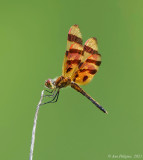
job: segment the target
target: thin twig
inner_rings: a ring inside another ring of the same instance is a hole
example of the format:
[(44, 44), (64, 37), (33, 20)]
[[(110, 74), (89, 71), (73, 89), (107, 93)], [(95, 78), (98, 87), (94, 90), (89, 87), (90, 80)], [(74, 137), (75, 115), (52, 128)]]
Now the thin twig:
[(39, 109), (42, 102), (42, 101), (44, 94), (44, 89), (41, 93), (41, 97), (38, 105), (37, 106), (35, 115), (34, 120), (33, 128), (32, 133), (31, 145), (30, 149), (30, 153), (29, 160), (32, 160), (33, 158), (34, 145), (35, 141), (35, 135), (37, 122), (38, 114)]

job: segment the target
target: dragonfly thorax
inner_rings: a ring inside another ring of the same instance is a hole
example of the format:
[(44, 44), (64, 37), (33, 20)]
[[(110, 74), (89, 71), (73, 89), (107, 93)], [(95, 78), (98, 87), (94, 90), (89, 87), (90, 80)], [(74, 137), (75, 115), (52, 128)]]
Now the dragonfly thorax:
[(54, 79), (49, 79), (45, 81), (45, 86), (50, 89), (60, 88), (67, 87), (69, 84), (70, 86), (71, 80), (70, 78), (66, 78), (62, 76), (59, 77)]
[(61, 76), (57, 78), (55, 82), (55, 86), (58, 88), (63, 88), (69, 86), (71, 82), (71, 79), (67, 77), (66, 78), (62, 76)]

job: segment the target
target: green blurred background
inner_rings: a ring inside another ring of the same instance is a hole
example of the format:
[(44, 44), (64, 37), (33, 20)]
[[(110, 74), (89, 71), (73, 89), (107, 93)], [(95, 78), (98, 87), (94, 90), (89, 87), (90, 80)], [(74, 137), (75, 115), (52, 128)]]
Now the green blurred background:
[(35, 112), (45, 80), (49, 78), (54, 78), (61, 75), (62, 64), (66, 47), (67, 34), (71, 25), (78, 24), (81, 30), (84, 42), (89, 38), (94, 36), (98, 38), (99, 50), (102, 56), (102, 64), (99, 71), (94, 78), (92, 82), (82, 88), (105, 107), (109, 113), (108, 115), (101, 112), (88, 100), (77, 92), (70, 88), (61, 90), (58, 102), (54, 104), (49, 104), (41, 107), (39, 114), (34, 153), (34, 160), (102, 160), (111, 159), (115, 156), (124, 155), (130, 156), (139, 155), (143, 157), (143, 97), (143, 69), (142, 65), (143, 55), (143, 0), (90, 0), (86, 1), (78, 0), (66, 1), (62, 0), (58, 1), (12, 1), (0, 1), (0, 86), (0, 160), (24, 160), (29, 159), (29, 155), (33, 122)]

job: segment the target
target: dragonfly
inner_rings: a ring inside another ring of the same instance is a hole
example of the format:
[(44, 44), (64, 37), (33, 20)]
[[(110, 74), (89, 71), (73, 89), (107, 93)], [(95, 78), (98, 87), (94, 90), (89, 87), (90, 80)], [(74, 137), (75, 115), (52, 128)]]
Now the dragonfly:
[(45, 81), (45, 87), (47, 88), (47, 92), (51, 93), (51, 95), (44, 95), (47, 96), (52, 97), (52, 100), (42, 104), (53, 103), (57, 102), (60, 90), (62, 88), (69, 86), (77, 91), (87, 98), (98, 108), (102, 111), (107, 114), (107, 111), (96, 101), (81, 88), (80, 85), (85, 85), (89, 83), (97, 72), (101, 63), (101, 56), (98, 52), (98, 50), (97, 39), (94, 37), (87, 40), (83, 46), (82, 43), (82, 36), (78, 25), (72, 25), (68, 33), (67, 44), (66, 52), (64, 58), (62, 69), (62, 74), (60, 77), (53, 79), (49, 79)]

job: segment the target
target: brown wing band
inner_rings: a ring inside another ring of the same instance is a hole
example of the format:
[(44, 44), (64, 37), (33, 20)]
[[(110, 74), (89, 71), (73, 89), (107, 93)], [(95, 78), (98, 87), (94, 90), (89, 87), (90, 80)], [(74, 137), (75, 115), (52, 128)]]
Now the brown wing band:
[(91, 47), (84, 45), (84, 51), (85, 51), (92, 54), (99, 54), (98, 51), (92, 49)]
[(69, 53), (77, 53), (83, 55), (83, 51), (81, 50), (75, 49), (71, 49), (70, 48)]
[(81, 44), (82, 44), (82, 39), (74, 35), (70, 34), (68, 34), (68, 40), (74, 42)]
[(102, 61), (98, 61), (91, 59), (87, 59), (86, 62), (90, 63), (94, 63), (95, 65), (100, 66), (101, 62)]
[(67, 64), (69, 65), (74, 64), (78, 64), (82, 61), (80, 60), (75, 60), (77, 59), (73, 60), (67, 60)]
[(66, 74), (67, 73), (73, 69), (74, 68), (70, 68), (70, 67), (66, 70)]
[(94, 70), (88, 69), (81, 69), (78, 71), (83, 72), (89, 71), (90, 74), (94, 74), (98, 71), (95, 69)]
[(66, 51), (65, 55), (66, 53), (66, 58), (68, 55), (68, 51)]

